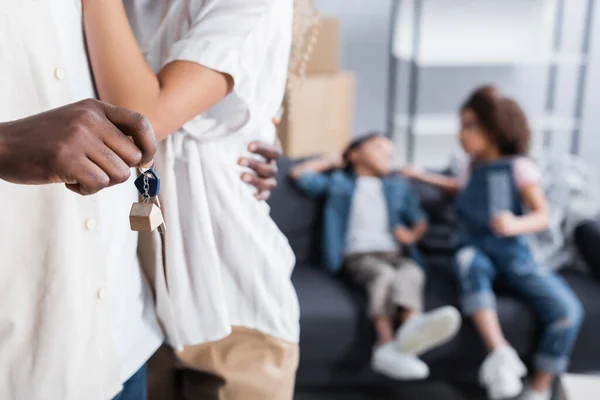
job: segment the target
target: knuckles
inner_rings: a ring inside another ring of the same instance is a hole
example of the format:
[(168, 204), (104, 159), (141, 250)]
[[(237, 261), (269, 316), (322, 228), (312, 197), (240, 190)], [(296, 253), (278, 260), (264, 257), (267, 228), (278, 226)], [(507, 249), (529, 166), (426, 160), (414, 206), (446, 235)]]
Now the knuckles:
[(95, 174), (93, 178), (94, 183), (92, 189), (94, 194), (95, 193), (96, 193), (103, 189), (108, 187), (110, 184), (110, 179), (107, 175), (103, 174)]
[(131, 175), (131, 170), (127, 168), (123, 168), (118, 172), (114, 178), (114, 180), (116, 184), (120, 184), (124, 183), (128, 181)]
[(152, 131), (152, 128), (150, 123), (148, 119), (143, 115), (139, 113), (135, 112), (133, 114), (132, 123), (132, 127), (137, 131), (141, 132), (145, 132)]
[(141, 163), (142, 159), (142, 153), (139, 151), (132, 151), (129, 156), (129, 160), (128, 161), (130, 162), (129, 167), (133, 167), (132, 168), (137, 166)]
[(276, 179), (269, 179), (266, 184), (267, 189), (270, 190), (271, 190), (277, 187), (278, 183)]

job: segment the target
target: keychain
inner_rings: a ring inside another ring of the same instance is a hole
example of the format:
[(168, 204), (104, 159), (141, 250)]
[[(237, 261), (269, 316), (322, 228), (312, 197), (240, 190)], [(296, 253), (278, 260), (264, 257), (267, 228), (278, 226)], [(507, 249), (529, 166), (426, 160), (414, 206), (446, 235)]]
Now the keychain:
[(145, 171), (141, 171), (141, 175), (135, 180), (135, 185), (142, 196), (143, 201), (132, 204), (130, 215), (130, 226), (133, 231), (144, 232), (152, 232), (158, 228), (160, 233), (164, 234), (166, 230), (158, 196), (160, 189), (160, 179), (154, 170), (151, 168)]

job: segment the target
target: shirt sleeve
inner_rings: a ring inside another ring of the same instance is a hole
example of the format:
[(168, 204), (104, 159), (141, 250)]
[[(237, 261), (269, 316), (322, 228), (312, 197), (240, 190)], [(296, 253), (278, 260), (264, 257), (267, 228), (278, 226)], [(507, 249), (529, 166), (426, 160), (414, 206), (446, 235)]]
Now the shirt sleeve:
[(297, 187), (307, 195), (311, 197), (316, 198), (326, 195), (330, 182), (330, 176), (322, 173), (310, 172), (304, 172), (296, 181)]
[(182, 38), (170, 46), (167, 56), (162, 63), (162, 67), (174, 61), (187, 61), (197, 63), (214, 70), (230, 75), (234, 81), (234, 93), (241, 100), (248, 104), (251, 99), (253, 91), (261, 71), (258, 58), (259, 49), (266, 46), (265, 40), (274, 40), (268, 26), (268, 20), (272, 13), (278, 12), (277, 0), (192, 0), (190, 6), (190, 29)]
[(541, 182), (541, 174), (539, 169), (536, 165), (530, 158), (523, 157), (516, 160), (514, 166), (514, 177), (517, 187), (521, 189), (534, 185), (539, 185)]
[(406, 217), (409, 223), (413, 226), (421, 222), (427, 222), (427, 217), (420, 205), (419, 197), (412, 191), (408, 191), (405, 201), (405, 207)]

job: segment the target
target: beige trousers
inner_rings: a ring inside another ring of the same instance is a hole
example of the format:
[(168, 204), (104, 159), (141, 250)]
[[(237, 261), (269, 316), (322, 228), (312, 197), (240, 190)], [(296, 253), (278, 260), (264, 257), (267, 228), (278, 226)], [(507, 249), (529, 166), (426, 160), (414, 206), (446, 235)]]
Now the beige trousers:
[(175, 356), (171, 348), (163, 346), (149, 362), (149, 400), (292, 400), (299, 357), (298, 345), (279, 340), (252, 329), (235, 327), (231, 335), (219, 341), (196, 346), (189, 346)]
[(404, 257), (396, 251), (391, 253), (368, 253), (351, 255), (346, 258), (346, 272), (355, 283), (365, 288), (367, 293), (369, 306), (369, 315), (374, 318), (394, 315), (398, 307), (419, 312), (423, 310), (424, 301), (423, 294), (425, 282), (425, 275), (422, 268), (412, 260)]

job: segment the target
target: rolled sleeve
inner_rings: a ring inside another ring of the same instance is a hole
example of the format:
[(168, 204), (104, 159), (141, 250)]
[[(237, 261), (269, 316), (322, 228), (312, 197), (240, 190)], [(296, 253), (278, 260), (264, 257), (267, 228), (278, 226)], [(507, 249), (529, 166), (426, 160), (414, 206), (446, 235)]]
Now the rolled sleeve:
[(296, 180), (296, 184), (299, 189), (307, 195), (315, 198), (323, 196), (327, 193), (330, 181), (330, 176), (322, 173), (310, 172), (305, 172)]
[(427, 217), (425, 213), (421, 207), (418, 197), (412, 192), (408, 192), (405, 201), (405, 208), (406, 218), (412, 226), (422, 222), (427, 222)]
[(178, 60), (194, 62), (215, 70), (232, 75), (235, 79), (245, 72), (242, 63), (241, 57), (248, 42), (270, 13), (275, 0), (231, 0), (211, 1), (203, 5), (207, 1), (192, 0), (190, 7), (200, 9), (194, 14), (192, 10), (190, 30), (179, 40), (173, 44), (170, 48), (168, 57), (163, 61), (163, 66), (171, 62)]
[[(161, 63), (162, 67), (174, 61), (186, 61), (196, 63), (211, 69), (232, 76), (234, 83), (233, 94), (247, 106), (252, 103), (264, 62), (264, 53), (268, 45), (267, 40), (273, 41), (272, 33), (269, 29), (269, 22), (274, 15), (282, 12), (276, 0), (192, 0), (189, 6), (191, 16), (188, 22), (191, 27), (183, 37), (171, 45), (167, 56)], [(290, 44), (281, 42), (279, 47), (284, 48)], [(292, 18), (286, 14), (280, 18)]]

